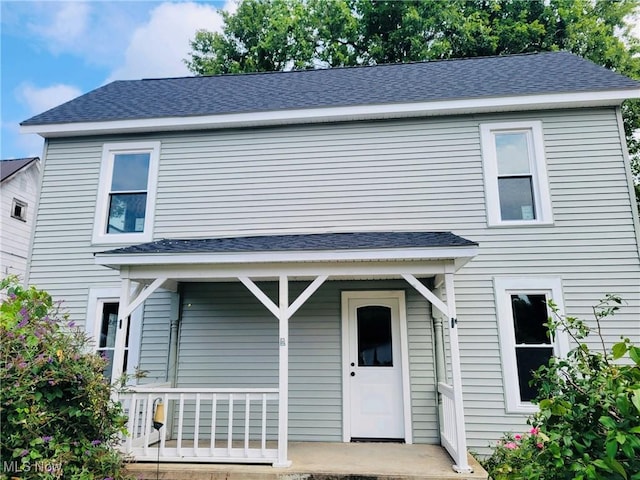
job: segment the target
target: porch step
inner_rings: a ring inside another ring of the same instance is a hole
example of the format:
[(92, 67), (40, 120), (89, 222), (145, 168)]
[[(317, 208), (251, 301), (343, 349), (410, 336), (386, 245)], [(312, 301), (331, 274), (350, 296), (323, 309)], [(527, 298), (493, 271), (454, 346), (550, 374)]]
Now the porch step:
[(198, 464), (190, 463), (160, 463), (158, 475), (156, 473), (157, 465), (153, 463), (131, 463), (127, 468), (129, 472), (144, 480), (156, 479), (161, 480), (485, 480), (489, 477), (482, 467), (470, 456), (469, 461), (475, 472), (460, 474), (452, 471), (452, 460), (442, 447), (433, 445), (407, 445), (387, 443), (345, 443), (291, 442), (289, 446), (289, 458), (293, 463), (291, 467), (283, 468), (261, 465)]

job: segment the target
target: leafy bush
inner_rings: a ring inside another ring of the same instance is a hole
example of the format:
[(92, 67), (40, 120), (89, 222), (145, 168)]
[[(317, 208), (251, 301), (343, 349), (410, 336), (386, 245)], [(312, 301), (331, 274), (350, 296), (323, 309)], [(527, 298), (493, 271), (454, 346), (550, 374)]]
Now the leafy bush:
[[(640, 349), (624, 339), (607, 352), (601, 332), (601, 321), (619, 310), (621, 299), (610, 295), (593, 308), (597, 328), (591, 329), (583, 320), (559, 315), (556, 306), (550, 302), (553, 315), (548, 321), (549, 332), (566, 331), (577, 345), (564, 359), (552, 358), (547, 366), (543, 366), (535, 373), (533, 383), (538, 389), (539, 412), (529, 418), (528, 422), (532, 427), (529, 433), (519, 435), (507, 434), (499, 441), (492, 454), (483, 464), (493, 479), (561, 480), (608, 479), (640, 480)], [(602, 352), (591, 350), (583, 340), (595, 332), (602, 345)]]
[(50, 295), (33, 287), (23, 288), (17, 283), (16, 278), (8, 278), (0, 282), (0, 289), (6, 296), (0, 307), (0, 331), (1, 345), (0, 372), (2, 441), (1, 450), (2, 471), (0, 478), (12, 477), (45, 479), (58, 478), (83, 480), (124, 479), (123, 460), (116, 448), (120, 434), (124, 433), (125, 418), (120, 405), (111, 400), (111, 386), (102, 373), (107, 362), (98, 355), (90, 353), (85, 335), (60, 314)]

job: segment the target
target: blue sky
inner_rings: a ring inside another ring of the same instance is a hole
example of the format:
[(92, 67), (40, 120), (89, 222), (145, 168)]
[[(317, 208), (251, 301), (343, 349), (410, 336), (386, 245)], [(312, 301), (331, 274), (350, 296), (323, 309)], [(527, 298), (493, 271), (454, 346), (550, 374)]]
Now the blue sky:
[(19, 122), (114, 80), (190, 75), (182, 61), (189, 51), (189, 40), (199, 28), (218, 30), (222, 23), (218, 10), (222, 8), (230, 10), (235, 6), (234, 0), (199, 1), (12, 1), (0, 0), (0, 66), (1, 116), (0, 159), (42, 155), (42, 139), (36, 135), (19, 134)]

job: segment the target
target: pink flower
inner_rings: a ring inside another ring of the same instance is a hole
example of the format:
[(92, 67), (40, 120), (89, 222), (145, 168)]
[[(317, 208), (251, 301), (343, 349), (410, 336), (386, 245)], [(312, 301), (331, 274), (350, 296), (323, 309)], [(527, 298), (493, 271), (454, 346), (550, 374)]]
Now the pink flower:
[(518, 448), (516, 444), (513, 442), (508, 442), (504, 444), (505, 448), (513, 450)]
[(518, 434), (517, 433), (514, 437), (514, 439), (518, 441), (522, 439), (522, 435)]
[(535, 427), (531, 429), (529, 433), (533, 435), (537, 435), (539, 432), (539, 428), (537, 427)]
[(543, 446), (545, 446), (541, 443), (537, 443), (536, 445), (538, 449), (543, 449)]

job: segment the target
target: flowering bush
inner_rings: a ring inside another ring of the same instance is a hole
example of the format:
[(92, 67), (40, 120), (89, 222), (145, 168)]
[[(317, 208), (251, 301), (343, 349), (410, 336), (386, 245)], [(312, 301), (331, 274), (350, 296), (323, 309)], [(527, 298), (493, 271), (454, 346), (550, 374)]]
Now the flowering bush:
[(0, 289), (6, 296), (0, 307), (0, 371), (2, 443), (0, 451), (2, 464), (1, 478), (13, 477), (39, 479), (60, 478), (78, 480), (111, 480), (124, 478), (123, 460), (115, 448), (126, 421), (120, 405), (111, 401), (111, 386), (102, 373), (106, 363), (99, 355), (88, 353), (86, 337), (60, 314), (48, 294), (33, 287), (22, 288), (13, 277), (0, 281)]
[[(614, 345), (610, 353), (605, 350), (600, 328), (601, 320), (617, 311), (622, 300), (614, 296), (608, 296), (593, 309), (597, 327), (593, 329), (577, 318), (560, 316), (554, 304), (549, 304), (554, 315), (548, 322), (549, 332), (566, 331), (577, 346), (563, 359), (552, 358), (547, 366), (541, 367), (534, 376), (533, 382), (538, 389), (539, 412), (529, 418), (528, 423), (533, 426), (529, 433), (520, 435), (506, 434), (494, 449), (493, 455), (484, 461), (484, 465), (493, 480), (519, 479), (536, 480), (562, 480), (611, 479), (640, 480), (640, 349), (626, 339)], [(598, 335), (604, 352), (593, 351), (582, 341), (591, 333)]]
[(533, 427), (526, 433), (518, 434), (508, 433), (504, 435), (502, 439), (498, 441), (490, 458), (486, 460), (483, 465), (495, 480), (518, 478), (530, 478), (525, 474), (532, 464), (537, 464), (538, 458), (546, 443), (550, 439), (539, 428)]

